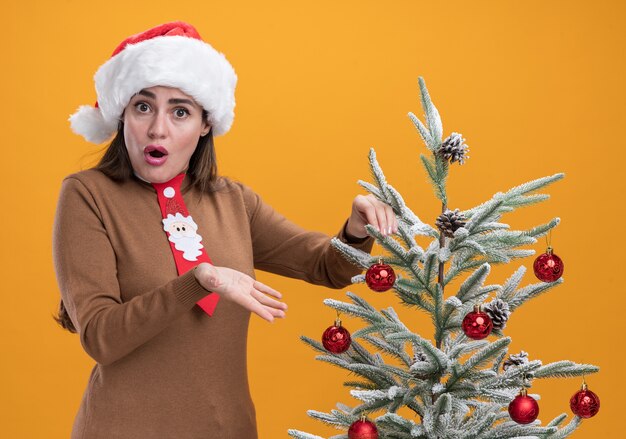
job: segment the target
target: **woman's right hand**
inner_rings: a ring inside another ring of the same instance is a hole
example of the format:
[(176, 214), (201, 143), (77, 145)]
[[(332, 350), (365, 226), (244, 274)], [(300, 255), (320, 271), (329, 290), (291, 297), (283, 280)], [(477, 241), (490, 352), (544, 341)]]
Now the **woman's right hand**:
[(197, 280), (205, 289), (217, 293), (223, 298), (238, 304), (268, 321), (273, 322), (274, 318), (285, 318), (286, 303), (273, 299), (270, 295), (279, 299), (283, 297), (279, 292), (243, 273), (226, 267), (218, 267), (205, 262), (197, 266), (194, 273)]

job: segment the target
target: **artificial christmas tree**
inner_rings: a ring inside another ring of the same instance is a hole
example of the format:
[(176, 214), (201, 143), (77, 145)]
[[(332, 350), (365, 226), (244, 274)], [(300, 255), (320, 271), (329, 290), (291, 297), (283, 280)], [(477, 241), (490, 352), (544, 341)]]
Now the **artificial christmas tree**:
[[(366, 414), (375, 427), (379, 438), (469, 439), (519, 437), (549, 439), (564, 438), (573, 432), (582, 420), (579, 415), (563, 426), (566, 415), (562, 414), (545, 426), (535, 419), (538, 413), (537, 395), (526, 395), (534, 379), (587, 375), (599, 371), (596, 366), (563, 361), (543, 365), (540, 360), (528, 360), (526, 352), (507, 356), (510, 338), (503, 335), (506, 323), (513, 312), (525, 302), (562, 283), (563, 279), (551, 272), (551, 281), (519, 286), (527, 268), (520, 266), (503, 285), (485, 285), (491, 266), (532, 255), (534, 251), (516, 247), (534, 243), (560, 223), (558, 218), (528, 230), (514, 231), (499, 221), (503, 214), (547, 199), (548, 195), (531, 193), (561, 179), (561, 173), (531, 181), (494, 196), (478, 206), (463, 211), (448, 209), (446, 179), (452, 164), (466, 162), (468, 148), (460, 134), (454, 133), (444, 140), (441, 120), (421, 77), (419, 82), (426, 125), (410, 112), (410, 117), (431, 154), (420, 156), (428, 177), (442, 206), (434, 227), (424, 222), (407, 207), (401, 196), (387, 181), (372, 149), (369, 158), (375, 184), (358, 182), (368, 191), (392, 207), (398, 219), (399, 229), (396, 235), (384, 237), (372, 226), (365, 227), (386, 252), (384, 263), (397, 270), (393, 286), (386, 294), (394, 293), (406, 305), (428, 313), (434, 324), (433, 341), (410, 330), (391, 307), (378, 311), (364, 299), (349, 292), (350, 303), (327, 299), (323, 302), (336, 310), (362, 319), (366, 325), (353, 333), (350, 348), (341, 354), (331, 354), (317, 341), (308, 337), (302, 339), (321, 353), (318, 359), (345, 369), (359, 378), (343, 384), (352, 388), (351, 395), (363, 403), (353, 408), (341, 403), (329, 413), (310, 410), (310, 416), (345, 431), (331, 439), (348, 439), (347, 430)], [(334, 239), (333, 244), (344, 256), (366, 270), (382, 257), (365, 253)], [(470, 272), (459, 288), (446, 295), (446, 287), (461, 275)], [(323, 439), (317, 435), (289, 429), (290, 436), (301, 439)], [(424, 249), (416, 241), (416, 236), (428, 237), (432, 242)], [(398, 411), (406, 407), (415, 413), (410, 417), (400, 415)], [(358, 275), (352, 282), (365, 282), (365, 275)], [(369, 352), (362, 341), (371, 345), (377, 352)], [(580, 411), (581, 404), (577, 402), (574, 406)]]

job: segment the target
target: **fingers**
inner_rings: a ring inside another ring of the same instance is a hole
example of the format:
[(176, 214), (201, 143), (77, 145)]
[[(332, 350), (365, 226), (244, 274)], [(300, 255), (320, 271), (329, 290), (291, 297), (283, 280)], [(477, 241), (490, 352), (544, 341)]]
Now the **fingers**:
[(271, 313), (273, 317), (282, 318), (286, 316), (285, 310), (287, 310), (287, 304), (279, 301), (265, 295), (268, 294), (278, 298), (282, 298), (282, 294), (268, 286), (258, 281), (255, 281), (253, 290), (251, 291), (251, 295)]
[(286, 317), (286, 315), (285, 311), (280, 310), (273, 308), (266, 308), (267, 311), (275, 318), (281, 318), (281, 319)]
[(254, 288), (255, 288), (261, 292), (272, 296), (278, 298), (282, 298), (282, 294), (281, 293), (262, 283), (258, 281), (254, 281)]
[(287, 304), (283, 302), (278, 301), (269, 297), (257, 290), (252, 290), (251, 294), (257, 301), (266, 306), (274, 309), (283, 310), (287, 310)]
[(365, 214), (367, 222), (376, 228), (384, 237), (397, 232), (397, 220), (392, 208), (388, 205), (378, 200), (372, 195), (368, 195), (366, 198), (370, 204), (365, 209)]
[(365, 196), (359, 195), (354, 199), (352, 213), (348, 221), (348, 228), (345, 230), (353, 236), (359, 237), (368, 236), (364, 225), (369, 224), (379, 231), (384, 237), (397, 232), (397, 219), (393, 211), (392, 207), (377, 199), (373, 194)]
[[(384, 233), (385, 229), (383, 224), (381, 224), (380, 215), (377, 204), (377, 200), (372, 196), (365, 197), (364, 203), (360, 206), (362, 215), (364, 215), (366, 224), (369, 224), (379, 231), (382, 235)], [(386, 222), (386, 214), (385, 217), (385, 224)]]
[(273, 322), (274, 317), (268, 308), (263, 305), (251, 295), (238, 295), (232, 298), (234, 302), (251, 312), (256, 314), (260, 317), (270, 322)]
[(396, 233), (398, 232), (398, 229), (397, 218), (392, 209), (391, 206), (385, 205), (385, 212), (388, 226), (389, 234)]
[(268, 309), (263, 306), (257, 301), (249, 296), (249, 298), (251, 301), (251, 307), (248, 309), (258, 315), (258, 316), (271, 323), (274, 321), (274, 316), (272, 312)]
[(196, 275), (201, 285), (217, 293), (226, 300), (229, 300), (256, 314), (265, 320), (273, 322), (274, 318), (284, 318), (287, 305), (275, 299), (283, 298), (281, 293), (241, 272), (225, 267), (218, 267), (205, 263), (200, 263), (196, 269)]
[(386, 236), (390, 234), (390, 227), (388, 223), (387, 216), (385, 209), (386, 204), (376, 201), (375, 207), (377, 219), (379, 226), (380, 233), (384, 235), (382, 236)]
[[(252, 287), (248, 294), (239, 296), (239, 301), (242, 306), (265, 320), (269, 322), (273, 322), (275, 318), (285, 318), (286, 316), (285, 310), (287, 309), (287, 305), (268, 296), (254, 287)], [(255, 282), (266, 289), (280, 296), (280, 293), (259, 282)]]
[(246, 300), (248, 306), (243, 305), (252, 312), (256, 314), (260, 317), (269, 322), (273, 322), (275, 318), (285, 318), (286, 314), (282, 309), (277, 309), (273, 307), (264, 305), (258, 300), (251, 295)]

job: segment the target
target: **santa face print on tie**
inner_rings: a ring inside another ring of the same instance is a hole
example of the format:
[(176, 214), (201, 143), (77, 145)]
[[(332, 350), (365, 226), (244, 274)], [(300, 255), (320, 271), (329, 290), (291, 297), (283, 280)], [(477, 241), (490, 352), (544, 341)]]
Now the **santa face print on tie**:
[(202, 237), (197, 233), (198, 227), (191, 216), (185, 216), (178, 212), (174, 215), (168, 214), (166, 218), (162, 220), (164, 229), (168, 234), (168, 240), (175, 245), (176, 250), (183, 252), (182, 257), (189, 261), (198, 261), (197, 257), (203, 253), (199, 250), (204, 247), (201, 243)]

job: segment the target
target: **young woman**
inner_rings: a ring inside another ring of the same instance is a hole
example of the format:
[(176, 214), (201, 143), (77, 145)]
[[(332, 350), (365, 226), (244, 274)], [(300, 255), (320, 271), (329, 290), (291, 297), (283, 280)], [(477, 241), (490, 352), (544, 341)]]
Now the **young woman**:
[[(307, 231), (286, 220), (245, 185), (217, 176), (212, 136), (226, 133), (232, 124), (236, 75), (225, 57), (202, 40), (194, 28), (183, 22), (168, 23), (126, 39), (95, 75), (98, 105), (81, 107), (70, 119), (73, 130), (95, 144), (114, 137), (97, 167), (73, 174), (63, 181), (55, 221), (53, 241), (55, 267), (62, 298), (58, 320), (63, 327), (79, 334), (82, 347), (96, 361), (73, 427), (72, 438), (217, 438), (248, 439), (257, 437), (254, 407), (248, 390), (246, 356), (247, 329), (251, 312), (269, 321), (286, 316), (280, 293), (254, 279), (255, 268), (334, 288), (344, 288), (358, 271), (330, 246), (330, 238), (320, 233)], [(369, 222), (385, 234), (395, 233), (397, 225), (391, 209), (370, 196), (356, 196), (350, 216), (337, 236), (345, 242), (369, 252), (373, 243), (363, 227)]]

